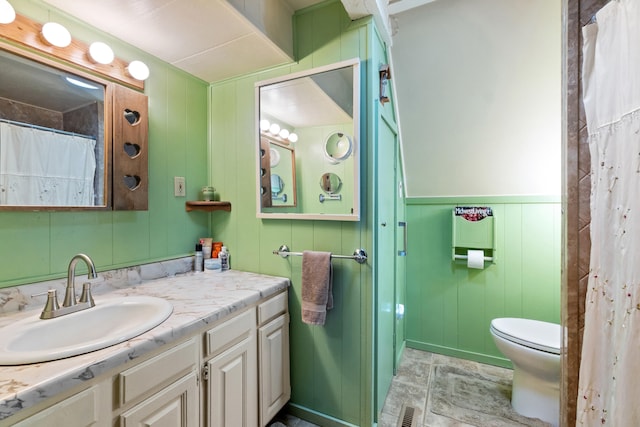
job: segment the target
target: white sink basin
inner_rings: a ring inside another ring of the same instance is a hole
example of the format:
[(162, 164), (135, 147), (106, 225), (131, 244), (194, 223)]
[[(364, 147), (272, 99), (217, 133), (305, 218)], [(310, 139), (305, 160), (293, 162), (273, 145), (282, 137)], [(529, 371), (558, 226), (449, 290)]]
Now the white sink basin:
[(40, 312), (0, 329), (0, 365), (17, 365), (44, 362), (82, 354), (108, 347), (122, 342), (148, 331), (166, 320), (173, 311), (173, 306), (168, 302), (160, 298), (141, 296), (129, 296), (102, 302), (98, 301), (94, 307), (52, 319), (43, 320), (39, 318)]

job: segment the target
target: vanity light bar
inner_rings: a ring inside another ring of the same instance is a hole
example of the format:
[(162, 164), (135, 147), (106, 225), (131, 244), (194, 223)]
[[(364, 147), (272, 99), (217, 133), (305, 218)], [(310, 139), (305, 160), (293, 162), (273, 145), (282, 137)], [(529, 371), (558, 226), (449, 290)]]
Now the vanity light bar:
[(262, 135), (266, 137), (282, 143), (288, 144), (289, 142), (294, 143), (298, 141), (298, 136), (296, 133), (292, 132), (285, 128), (281, 128), (279, 124), (275, 123), (270, 123), (269, 120), (263, 119), (259, 121), (259, 128)]
[(274, 135), (269, 132), (261, 132), (260, 133), (262, 137), (267, 139), (275, 143), (282, 145), (287, 146), (298, 141), (297, 133), (290, 133), (287, 138), (283, 138), (280, 134)]
[[(43, 25), (17, 13), (13, 21), (0, 26), (0, 44), (12, 52), (11, 43), (3, 43), (3, 39), (29, 47), (45, 54), (78, 66), (138, 90), (144, 91), (144, 80), (149, 76), (149, 68), (140, 61), (133, 61), (129, 63), (114, 57), (111, 62), (105, 62), (110, 58), (108, 52), (98, 59), (94, 58), (89, 45), (77, 39), (73, 39), (68, 31), (62, 25), (51, 22)], [(49, 33), (49, 29), (53, 27), (60, 34), (64, 33), (64, 40), (57, 41), (54, 37), (53, 41), (44, 40), (45, 35), (38, 37), (41, 32)], [(0, 13), (4, 14), (6, 6), (13, 7), (5, 0), (0, 0)], [(143, 71), (139, 74), (130, 70), (131, 65)], [(102, 43), (112, 53), (111, 48)], [(56, 24), (52, 26), (48, 24)]]

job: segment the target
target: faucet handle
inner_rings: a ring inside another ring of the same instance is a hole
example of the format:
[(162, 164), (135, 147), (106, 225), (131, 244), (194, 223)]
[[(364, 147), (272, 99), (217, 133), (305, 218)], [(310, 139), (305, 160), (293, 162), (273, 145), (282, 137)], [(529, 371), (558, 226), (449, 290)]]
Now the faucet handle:
[(85, 282), (84, 284), (83, 282), (83, 287), (81, 295), (79, 301), (79, 303), (89, 303), (91, 307), (95, 306), (95, 303), (92, 296), (91, 291), (91, 283), (89, 282)]
[[(47, 294), (47, 300), (44, 308), (41, 314), (40, 319), (49, 319), (54, 317), (54, 312), (60, 308), (57, 298), (57, 291), (54, 289), (50, 289), (46, 292)], [(32, 296), (42, 295), (43, 293), (33, 295)]]

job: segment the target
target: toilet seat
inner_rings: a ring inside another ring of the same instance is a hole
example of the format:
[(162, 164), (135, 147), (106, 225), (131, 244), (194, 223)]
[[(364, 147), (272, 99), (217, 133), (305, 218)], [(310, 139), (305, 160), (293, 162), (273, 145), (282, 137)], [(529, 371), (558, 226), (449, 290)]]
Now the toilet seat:
[(492, 333), (502, 338), (536, 350), (558, 355), (560, 354), (560, 348), (561, 330), (560, 325), (536, 320), (516, 318), (498, 318), (491, 321), (490, 329)]

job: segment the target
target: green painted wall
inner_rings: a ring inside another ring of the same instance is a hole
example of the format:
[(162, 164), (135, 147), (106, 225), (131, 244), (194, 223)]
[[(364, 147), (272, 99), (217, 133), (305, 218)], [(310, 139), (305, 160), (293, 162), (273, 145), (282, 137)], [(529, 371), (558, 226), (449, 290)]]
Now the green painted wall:
[[(412, 197), (438, 197), (456, 195), (559, 195), (561, 186), (562, 104), (562, 14), (563, 2), (555, 0), (456, 0), (452, 1), (432, 1), (394, 16), (398, 30), (393, 37), (392, 51), (394, 62), (393, 76), (400, 106), (408, 195)], [(436, 181), (433, 176), (448, 177)]]
[[(360, 133), (362, 214), (360, 222), (256, 219), (256, 163), (255, 82), (356, 57), (362, 60), (361, 86), (363, 99), (372, 99), (374, 70), (369, 63), (374, 36), (373, 24), (368, 20), (351, 22), (339, 1), (330, 1), (298, 12), (294, 17), (295, 39), (298, 63), (234, 79), (212, 85), (210, 91), (210, 163), (211, 183), (219, 190), (222, 199), (232, 201), (232, 211), (211, 213), (213, 236), (229, 245), (232, 268), (282, 276), (291, 278), (290, 301), (291, 367), (292, 395), (290, 410), (320, 425), (373, 425), (373, 347), (372, 340), (373, 268), (375, 264), (372, 239), (373, 201), (372, 165), (374, 148), (371, 141), (373, 122), (366, 101), (361, 107), (362, 120)], [(333, 288), (335, 307), (329, 312), (325, 326), (310, 326), (301, 322), (301, 257), (280, 258), (271, 253), (282, 244), (287, 244), (293, 251), (312, 250), (330, 251), (339, 254), (351, 254), (355, 248), (363, 248), (371, 254), (367, 264), (361, 265), (349, 260), (334, 260)]]
[[(207, 84), (126, 44), (65, 15), (60, 14), (40, 1), (12, 0), (12, 4), (18, 12), (40, 22), (55, 20), (66, 26), (75, 38), (88, 42), (98, 39), (110, 44), (118, 57), (128, 60), (140, 59), (148, 63), (152, 76), (147, 80), (145, 92), (149, 99), (149, 210), (136, 212), (0, 212), (0, 288), (65, 276), (69, 261), (75, 253), (84, 252), (93, 258), (99, 271), (187, 255), (193, 252), (195, 239), (208, 233), (209, 223), (208, 215), (197, 212), (185, 213), (184, 200), (197, 198), (199, 188), (207, 182)], [(187, 185), (187, 199), (173, 197), (173, 176), (185, 176)]]
[[(561, 207), (557, 197), (521, 197), (457, 197), (425, 199), (407, 199), (407, 217), (410, 229), (407, 262), (406, 333), (407, 346), (508, 367), (508, 362), (495, 346), (489, 331), (491, 319), (499, 317), (520, 317), (560, 323), (560, 281)], [(468, 269), (463, 261), (451, 262), (452, 230), (452, 210), (456, 205), (489, 206), (493, 207), (497, 230), (497, 261), (493, 264), (486, 263), (483, 270)]]

